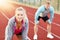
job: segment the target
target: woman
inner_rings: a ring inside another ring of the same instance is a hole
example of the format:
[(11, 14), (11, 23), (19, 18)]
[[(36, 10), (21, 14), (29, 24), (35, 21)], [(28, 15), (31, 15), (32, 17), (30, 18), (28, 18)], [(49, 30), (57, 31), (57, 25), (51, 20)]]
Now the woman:
[(10, 18), (7, 26), (5, 32), (5, 40), (12, 40), (13, 35), (16, 34), (16, 36), (17, 36), (19, 40), (21, 40), (20, 38), (22, 35), (22, 40), (26, 40), (30, 40), (28, 36), (29, 23), (28, 20), (26, 13), (26, 12), (22, 7), (18, 7), (15, 12), (15, 16), (14, 16), (11, 18)]

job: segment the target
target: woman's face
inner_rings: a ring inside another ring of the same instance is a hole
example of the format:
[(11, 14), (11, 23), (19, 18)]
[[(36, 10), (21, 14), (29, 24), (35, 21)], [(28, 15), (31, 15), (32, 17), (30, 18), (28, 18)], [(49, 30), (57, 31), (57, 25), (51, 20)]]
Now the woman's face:
[(24, 17), (24, 12), (22, 11), (16, 11), (16, 14), (15, 14), (17, 21), (22, 21), (22, 20)]

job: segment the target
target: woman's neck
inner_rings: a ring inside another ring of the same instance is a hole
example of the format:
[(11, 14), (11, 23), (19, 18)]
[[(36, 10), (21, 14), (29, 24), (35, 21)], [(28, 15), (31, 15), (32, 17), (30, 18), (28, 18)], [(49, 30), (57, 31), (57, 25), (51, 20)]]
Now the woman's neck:
[(16, 23), (19, 23), (23, 21), (21, 20), (19, 20), (15, 19)]
[(17, 21), (16, 23), (16, 27), (17, 29), (21, 29), (22, 27), (22, 21)]

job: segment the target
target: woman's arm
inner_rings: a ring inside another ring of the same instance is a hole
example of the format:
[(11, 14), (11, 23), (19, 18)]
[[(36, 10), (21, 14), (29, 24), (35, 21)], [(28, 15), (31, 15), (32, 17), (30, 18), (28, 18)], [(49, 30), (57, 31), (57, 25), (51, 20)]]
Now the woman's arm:
[(13, 32), (12, 28), (13, 24), (12, 20), (9, 20), (7, 27), (6, 25), (5, 34), (5, 40), (12, 40)]
[(22, 34), (23, 40), (27, 40), (28, 39), (28, 35), (29, 23), (28, 18), (25, 22), (25, 28)]

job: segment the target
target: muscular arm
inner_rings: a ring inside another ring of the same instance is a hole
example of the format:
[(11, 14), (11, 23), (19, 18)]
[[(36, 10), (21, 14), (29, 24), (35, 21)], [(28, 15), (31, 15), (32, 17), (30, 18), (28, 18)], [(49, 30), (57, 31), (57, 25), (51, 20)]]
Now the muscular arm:
[(48, 20), (49, 24), (51, 24), (54, 17), (54, 8), (52, 6), (50, 9), (50, 19)]
[(35, 14), (35, 24), (38, 24), (39, 23), (38, 18), (40, 16), (40, 12), (41, 14), (44, 10), (44, 5), (43, 5), (41, 6), (40, 6), (37, 10)]
[(40, 12), (41, 14), (44, 9), (44, 6), (40, 6), (42, 7), (39, 7), (35, 14), (35, 18), (34, 22), (35, 20), (34, 29), (34, 34), (37, 34), (38, 29), (37, 25), (38, 26), (39, 21), (38, 17), (40, 16)]

